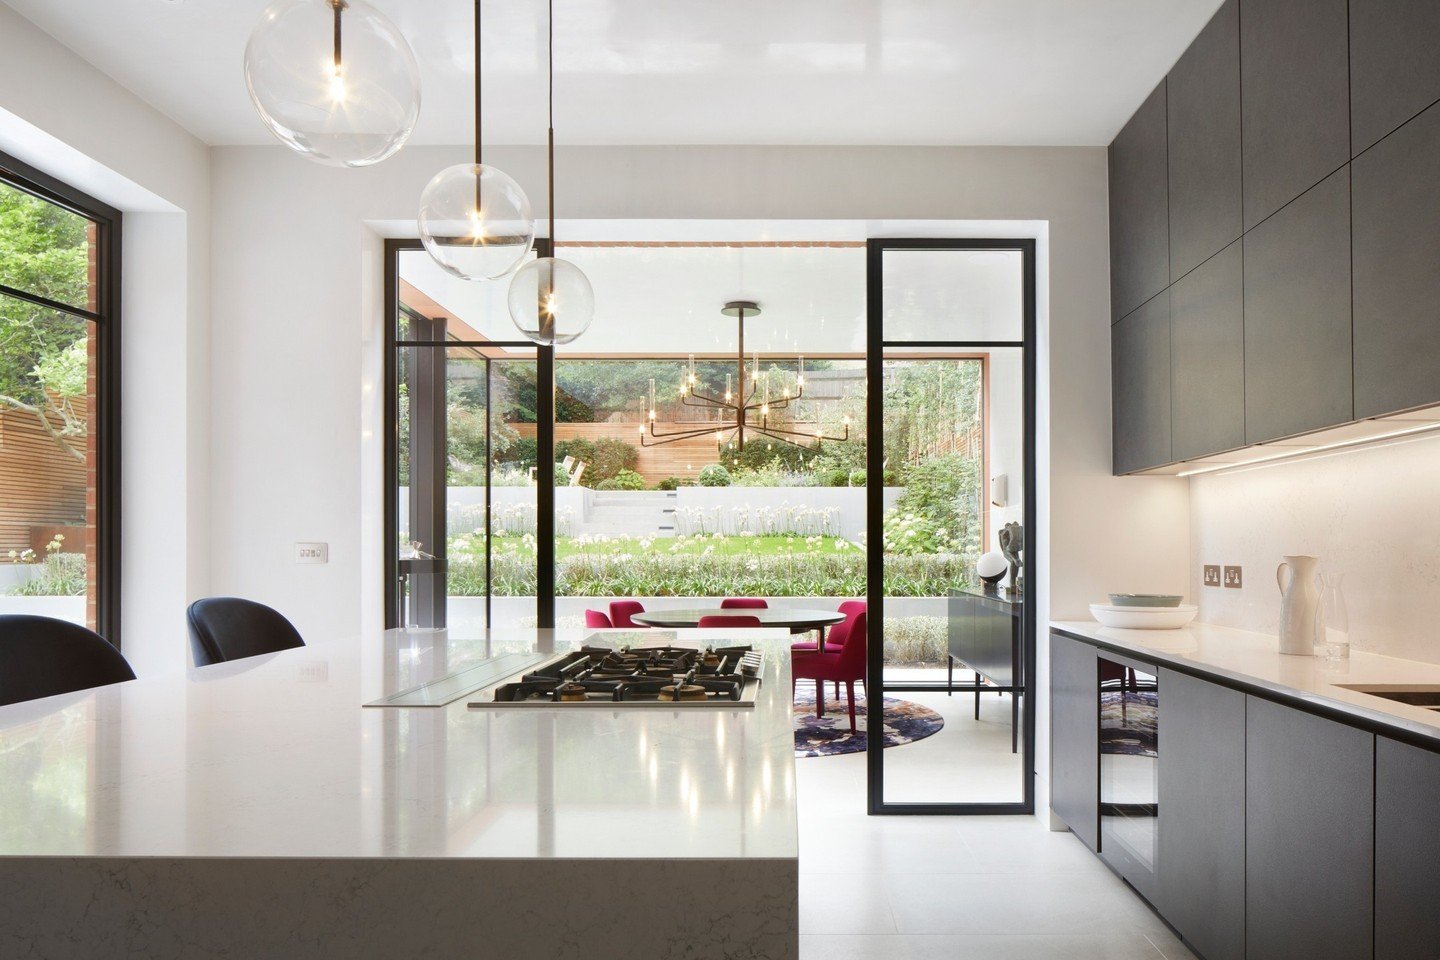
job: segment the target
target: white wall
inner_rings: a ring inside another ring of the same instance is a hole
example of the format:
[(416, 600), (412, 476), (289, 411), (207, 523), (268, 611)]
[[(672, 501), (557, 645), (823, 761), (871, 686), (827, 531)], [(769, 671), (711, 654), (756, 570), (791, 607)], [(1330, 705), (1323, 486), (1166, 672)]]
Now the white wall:
[(122, 355), (122, 648), (138, 672), (145, 674), (183, 668), (188, 658), (184, 621), (184, 603), (206, 591), (208, 556), (209, 331), (210, 168), (208, 147), (4, 5), (0, 3), (0, 149), (116, 207), (124, 212), (122, 283), (123, 350)]
[[(1267, 465), (1226, 474), (1193, 476), (1190, 480), (1193, 536), (1191, 592), (1199, 598), (1201, 620), (1275, 634), (1280, 602), (1274, 569), (1286, 554), (1319, 556), (1322, 571), (1342, 572), (1355, 649), (1440, 664), (1440, 511), (1435, 504), (1434, 483), (1421, 479), (1440, 477), (1440, 436), (1430, 435), (1365, 449), (1339, 451), (1316, 459)], [(1202, 564), (1241, 565), (1245, 576), (1240, 589), (1202, 587)]]

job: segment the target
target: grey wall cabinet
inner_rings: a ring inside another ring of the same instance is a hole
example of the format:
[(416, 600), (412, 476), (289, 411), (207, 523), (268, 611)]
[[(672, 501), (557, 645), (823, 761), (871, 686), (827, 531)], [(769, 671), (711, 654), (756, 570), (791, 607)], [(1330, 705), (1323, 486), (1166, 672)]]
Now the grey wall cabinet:
[(1245, 960), (1245, 822), (1246, 694), (1163, 668), (1159, 678), (1162, 708), (1159, 732), (1162, 744), (1159, 786), (1159, 826), (1158, 877), (1155, 906), (1198, 955), (1210, 960)]
[(1121, 318), (1165, 288), (1169, 281), (1169, 233), (1167, 203), (1167, 152), (1165, 83), (1160, 84), (1116, 137), (1109, 150), (1112, 321)]
[(1169, 462), (1171, 458), (1171, 376), (1170, 293), (1166, 290), (1112, 326), (1113, 449), (1115, 473), (1125, 473)]
[(1351, 360), (1350, 247), (1350, 183), (1348, 166), (1333, 175), (1244, 236), (1244, 310), (1246, 441), (1252, 444), (1350, 421), (1354, 413)]
[(1252, 696), (1247, 704), (1245, 928), (1248, 960), (1365, 960), (1373, 956), (1374, 773), (1375, 735)]
[(1350, 34), (1350, 75), (1352, 151), (1356, 156), (1440, 98), (1440, 4), (1433, 0), (1349, 0)]
[(1350, 160), (1349, 80), (1347, 0), (1243, 0), (1240, 11), (1240, 23), (1245, 229), (1251, 228)]
[(1353, 161), (1354, 367), (1356, 417), (1373, 416), (1440, 401), (1440, 247), (1440, 106), (1434, 106)]
[(1167, 77), (1168, 177), (1170, 244), (1170, 280), (1176, 280), (1238, 238), (1242, 233), (1240, 73), (1238, 0), (1227, 0), (1179, 61)]
[(1235, 448), (1245, 445), (1245, 375), (1242, 241), (1238, 240), (1173, 284), (1170, 291), (1171, 329), (1172, 428), (1172, 459), (1181, 460)]
[(1099, 841), (1098, 798), (1098, 671), (1096, 650), (1093, 646), (1052, 633), (1050, 643), (1051, 700), (1051, 809), (1091, 851), (1097, 850)]
[(1440, 754), (1380, 737), (1376, 741), (1375, 960), (1434, 960), (1440, 950), (1440, 913), (1434, 908), (1440, 897), (1440, 815), (1435, 799), (1440, 796)]

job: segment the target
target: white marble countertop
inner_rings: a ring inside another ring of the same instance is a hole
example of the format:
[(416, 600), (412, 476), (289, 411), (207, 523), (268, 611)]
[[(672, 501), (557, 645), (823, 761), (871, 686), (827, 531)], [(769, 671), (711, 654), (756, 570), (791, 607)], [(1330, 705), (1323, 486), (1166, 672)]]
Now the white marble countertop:
[[(563, 709), (470, 710), (465, 697), (442, 708), (363, 708), (362, 704), (497, 654), (576, 647), (586, 631), (518, 631), (453, 641), (442, 631), (392, 631), (0, 708), (0, 855), (225, 857), (536, 858), (794, 858), (798, 854), (787, 630), (748, 631), (745, 640), (767, 648), (762, 685), (754, 709)], [(645, 643), (733, 641), (733, 631), (646, 630)]]
[(1094, 640), (1151, 663), (1187, 668), (1244, 686), (1248, 686), (1440, 742), (1440, 713), (1348, 689), (1346, 685), (1440, 685), (1440, 665), (1353, 651), (1349, 660), (1327, 661), (1313, 657), (1280, 655), (1278, 637), (1197, 622), (1178, 630), (1139, 630), (1110, 628), (1088, 621), (1051, 621), (1051, 628), (1080, 638)]

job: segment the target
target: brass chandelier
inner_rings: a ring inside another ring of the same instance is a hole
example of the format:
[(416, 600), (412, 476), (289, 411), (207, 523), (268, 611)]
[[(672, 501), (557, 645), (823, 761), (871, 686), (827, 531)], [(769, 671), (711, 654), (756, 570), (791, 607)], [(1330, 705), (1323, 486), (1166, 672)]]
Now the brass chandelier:
[(849, 416), (843, 418), (843, 434), (829, 435), (817, 426), (813, 433), (770, 424), (773, 413), (786, 410), (804, 395), (804, 357), (798, 355), (798, 375), (794, 392), (787, 387), (777, 397), (771, 398), (769, 371), (761, 373), (759, 351), (755, 352), (748, 377), (745, 367), (745, 320), (762, 312), (755, 301), (730, 301), (723, 306), (722, 315), (737, 318), (738, 338), (735, 375), (728, 375), (724, 397), (714, 397), (699, 391), (694, 354), (690, 356), (679, 387), (680, 401), (685, 406), (725, 414), (725, 419), (674, 431), (661, 432), (656, 429), (657, 414), (655, 379), (650, 380), (647, 401), (643, 409), (645, 420), (638, 428), (642, 447), (652, 447), (698, 437), (713, 432), (718, 447), (733, 437), (737, 452), (744, 451), (747, 432), (800, 446), (820, 441), (841, 442), (849, 439)]

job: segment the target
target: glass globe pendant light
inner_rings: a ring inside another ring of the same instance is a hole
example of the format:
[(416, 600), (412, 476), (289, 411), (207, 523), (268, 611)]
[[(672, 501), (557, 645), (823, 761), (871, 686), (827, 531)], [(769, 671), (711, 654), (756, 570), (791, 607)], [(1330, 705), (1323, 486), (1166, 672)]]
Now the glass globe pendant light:
[(474, 0), (474, 48), (475, 58), (474, 121), (475, 131), (473, 163), (452, 165), (437, 173), (422, 191), (418, 227), (424, 247), (439, 266), (461, 279), (481, 281), (500, 279), (510, 274), (530, 253), (534, 237), (534, 222), (529, 199), (516, 181), (499, 169), (482, 163), (482, 109), (481, 2)]
[(396, 25), (364, 0), (277, 0), (265, 12), (249, 38), (243, 59), (248, 92), (264, 124), (280, 141), (303, 156), (331, 166), (359, 167), (377, 163), (396, 153), (408, 139), (418, 119), (420, 100), (419, 72), (413, 52)]
[(548, 50), (549, 124), (547, 144), (549, 229), (552, 256), (535, 259), (521, 267), (512, 278), (508, 294), (508, 304), (512, 320), (523, 336), (540, 345), (566, 344), (578, 338), (589, 328), (594, 316), (594, 299), (592, 286), (583, 271), (573, 263), (553, 256), (556, 240), (554, 187), (553, 0), (549, 0), (547, 40)]

